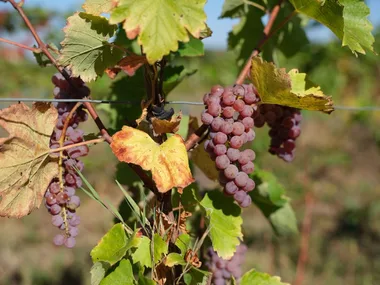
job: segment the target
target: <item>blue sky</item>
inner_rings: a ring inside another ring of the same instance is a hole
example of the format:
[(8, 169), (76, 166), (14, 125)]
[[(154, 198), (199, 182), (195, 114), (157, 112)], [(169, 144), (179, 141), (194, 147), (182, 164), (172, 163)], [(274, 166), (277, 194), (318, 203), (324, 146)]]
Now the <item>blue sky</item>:
[[(203, 40), (207, 48), (217, 48), (222, 49), (226, 48), (227, 42), (227, 36), (232, 27), (238, 20), (222, 19), (218, 19), (222, 9), (223, 1), (221, 0), (208, 0), (206, 7), (206, 11), (208, 18), (207, 23), (213, 31), (213, 37)], [(74, 10), (79, 10), (84, 0), (66, 0), (62, 1), (42, 0), (25, 0), (26, 5), (39, 5), (43, 7), (47, 7), (53, 9), (58, 9), (67, 11)], [(371, 15), (370, 19), (374, 25), (380, 25), (380, 0), (368, 0), (367, 3), (371, 10)], [(323, 28), (314, 29), (313, 31), (309, 32), (309, 39), (312, 32), (312, 40), (321, 41), (327, 41), (334, 36), (328, 29), (323, 27)], [(4, 8), (4, 4), (0, 2), (0, 10)]]

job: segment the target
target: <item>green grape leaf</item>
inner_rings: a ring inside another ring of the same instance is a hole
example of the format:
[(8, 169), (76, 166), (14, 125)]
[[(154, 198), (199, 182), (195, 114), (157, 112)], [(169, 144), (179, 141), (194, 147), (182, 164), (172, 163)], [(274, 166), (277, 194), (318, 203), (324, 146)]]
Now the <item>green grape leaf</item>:
[(207, 271), (201, 270), (194, 268), (192, 268), (189, 272), (184, 275), (184, 280), (186, 285), (203, 285), (210, 284), (208, 282), (211, 277), (211, 273)]
[(248, 9), (245, 4), (247, 3), (247, 1), (241, 0), (225, 0), (222, 8), (222, 12), (220, 18), (238, 18), (244, 15), (244, 14)]
[(288, 283), (281, 282), (281, 280), (279, 277), (275, 276), (274, 277), (269, 275), (269, 274), (256, 271), (256, 270), (252, 269), (243, 275), (240, 282), (240, 285), (253, 285), (251, 284), (260, 285), (291, 285)]
[(105, 276), (107, 271), (110, 267), (110, 264), (105, 262), (96, 262), (92, 267), (90, 272), (91, 276), (91, 285), (99, 285), (102, 280)]
[(191, 248), (191, 239), (189, 235), (190, 234), (181, 234), (177, 239), (175, 243), (176, 246), (180, 249), (182, 257), (184, 257), (188, 249)]
[(206, 193), (200, 204), (206, 212), (206, 215), (208, 219), (208, 226), (210, 227), (210, 231), (209, 235), (214, 249), (221, 258), (226, 259), (231, 258), (236, 250), (236, 248), (240, 243), (239, 238), (243, 237), (241, 226), (242, 225), (241, 208), (233, 202), (232, 197), (227, 197), (217, 190), (206, 192)]
[(95, 16), (84, 13), (76, 13), (68, 19), (68, 23), (64, 29), (65, 34), (65, 38), (61, 44), (62, 46), (61, 55), (59, 59), (59, 63), (64, 66), (69, 66), (72, 71), (74, 76), (79, 76), (86, 82), (94, 80), (99, 76), (103, 75), (104, 71), (107, 67), (113, 66), (123, 57), (123, 52), (109, 44), (108, 42), (115, 33), (117, 26), (109, 24), (106, 18), (99, 16)]
[(183, 67), (185, 66), (168, 66), (165, 68), (163, 84), (163, 89), (166, 95), (170, 93), (177, 85), (181, 83), (183, 79), (192, 75), (198, 70), (194, 69), (190, 70), (185, 68)]
[(190, 39), (188, 42), (184, 43), (180, 43), (179, 46), (178, 51), (177, 51), (180, 56), (185, 57), (190, 57), (203, 56), (204, 54), (204, 46), (203, 42), (199, 39), (193, 38), (195, 37), (190, 37)]
[(171, 51), (176, 51), (178, 48), (178, 42), (189, 42), (189, 34), (196, 38), (200, 38), (200, 33), (205, 27), (206, 15), (203, 9), (207, 0), (192, 1), (182, 0), (155, 0), (157, 1), (143, 0), (138, 1), (132, 0), (120, 0), (117, 7), (112, 12), (110, 22), (114, 24), (124, 21), (123, 27), (129, 39), (134, 39), (138, 34), (138, 43), (143, 46), (143, 51), (146, 55), (149, 63), (153, 63), (160, 60)]
[(168, 244), (164, 241), (160, 235), (156, 234), (154, 234), (154, 259), (155, 263), (159, 262), (161, 260), (162, 256), (162, 255), (166, 255), (168, 251)]
[(146, 277), (141, 274), (141, 272), (139, 272), (138, 281), (138, 285), (156, 285), (156, 284), (153, 280)]
[(124, 226), (120, 223), (113, 226), (102, 238), (98, 244), (98, 245), (93, 248), (91, 252), (91, 255), (93, 262), (104, 261), (109, 263), (112, 265), (114, 264), (123, 258), (129, 248), (137, 247), (141, 241), (141, 239), (137, 237), (137, 232), (135, 232), (129, 239), (125, 233)]
[(169, 267), (172, 267), (176, 265), (186, 265), (186, 261), (185, 261), (183, 256), (181, 254), (175, 253), (171, 253), (169, 254), (168, 254), (165, 261), (165, 265)]
[(110, 12), (114, 5), (114, 1), (112, 0), (86, 0), (82, 7), (85, 11), (86, 13), (98, 16), (103, 13), (107, 13)]
[(294, 212), (290, 205), (290, 199), (285, 196), (285, 190), (272, 173), (266, 171), (255, 169), (255, 172), (250, 177), (255, 181), (256, 187), (255, 191), (249, 193), (254, 204), (259, 208), (270, 223), (275, 233), (280, 236), (285, 236), (298, 233), (297, 222)]
[(128, 284), (129, 285), (136, 284), (136, 280), (135, 282), (132, 266), (132, 265), (130, 261), (126, 259), (122, 259), (116, 268), (101, 281), (100, 285), (124, 285)]
[(145, 236), (143, 236), (142, 235), (140, 244), (132, 254), (132, 259), (134, 264), (139, 262), (141, 266), (146, 266), (144, 267), (150, 268), (152, 267), (151, 248), (151, 243), (149, 238)]
[(228, 49), (233, 50), (237, 57), (237, 62), (238, 66), (243, 66), (245, 62), (250, 56), (253, 50), (256, 46), (262, 36), (262, 32), (264, 28), (261, 18), (266, 13), (256, 8), (252, 7), (247, 12), (242, 14), (241, 18), (239, 23), (233, 27), (232, 31), (228, 34)]
[(367, 18), (370, 11), (363, 0), (336, 0), (330, 1), (308, 0), (290, 0), (290, 1), (298, 12), (303, 13), (328, 27), (338, 38), (342, 40), (342, 46), (347, 46), (355, 53), (360, 53), (365, 54), (367, 50), (373, 51), (374, 36), (371, 33), (373, 26)]
[(324, 95), (319, 86), (317, 86), (307, 79), (305, 73), (300, 73), (296, 70), (292, 70), (287, 74), (284, 68), (278, 68), (272, 63), (267, 62), (259, 57), (252, 58), (251, 77), (252, 82), (257, 89), (261, 99), (261, 102), (265, 104), (277, 104), (301, 109), (322, 111), (326, 113), (330, 113), (334, 110), (333, 106), (333, 102), (330, 97)]

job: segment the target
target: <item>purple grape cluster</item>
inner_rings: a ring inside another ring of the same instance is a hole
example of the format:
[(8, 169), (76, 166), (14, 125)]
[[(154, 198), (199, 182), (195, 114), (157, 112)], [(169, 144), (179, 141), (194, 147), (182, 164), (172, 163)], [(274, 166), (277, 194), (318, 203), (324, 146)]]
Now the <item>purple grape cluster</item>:
[(224, 88), (220, 86), (216, 86), (212, 87), (211, 92), (205, 95), (203, 101), (206, 106), (206, 110), (202, 113), (201, 118), (203, 124), (209, 125), (209, 139), (205, 141), (205, 149), (215, 162), (216, 167), (220, 172), (219, 181), (224, 187), (224, 193), (233, 197), (241, 207), (248, 207), (252, 202), (248, 192), (252, 191), (255, 187), (255, 182), (247, 175), (253, 172), (254, 168), (253, 160), (255, 159), (255, 153), (252, 149), (240, 150), (245, 143), (253, 141), (255, 137), (254, 126), (254, 118), (258, 112), (257, 103), (259, 99), (256, 95), (252, 84), (247, 85), (236, 85)]
[(237, 280), (241, 279), (242, 274), (241, 265), (243, 264), (247, 247), (245, 244), (240, 244), (237, 248), (235, 253), (231, 259), (227, 260), (220, 258), (215, 251), (211, 247), (207, 249), (207, 254), (209, 259), (205, 264), (212, 273), (212, 280), (214, 285), (225, 285), (230, 280), (232, 276)]
[(300, 127), (300, 123), (302, 119), (302, 116), (299, 109), (284, 106), (267, 104), (269, 105), (260, 105), (260, 113), (255, 119), (255, 127), (262, 127), (266, 122), (270, 129), (269, 133), (271, 140), (269, 150), (270, 153), (275, 155), (287, 162), (291, 162), (294, 158), (295, 154), (295, 141), (301, 132)]
[[(82, 162), (78, 160), (79, 157), (86, 156), (89, 150), (87, 145), (66, 149), (63, 153), (62, 164), (62, 171), (63, 183), (62, 188), (58, 179), (54, 178), (50, 184), (45, 194), (45, 204), (49, 212), (52, 216), (52, 224), (64, 232), (56, 235), (53, 240), (56, 245), (64, 245), (69, 248), (74, 247), (76, 242), (75, 238), (78, 234), (78, 229), (77, 227), (80, 223), (80, 218), (76, 215), (76, 211), (80, 204), (80, 198), (75, 195), (76, 189), (82, 186), (82, 181), (75, 169), (82, 171), (84, 166)], [(80, 98), (89, 95), (90, 91), (84, 84), (80, 78), (71, 78), (74, 86), (69, 84), (59, 72), (52, 77), (52, 81), (55, 86), (54, 91), (55, 98), (59, 99)], [(77, 128), (80, 122), (86, 121), (88, 117), (87, 113), (80, 107), (74, 113), (69, 122), (64, 141), (64, 146), (82, 142), (84, 133), (83, 131)], [(50, 140), (50, 148), (54, 149), (59, 147), (59, 142), (65, 122), (76, 103), (61, 103), (55, 104), (59, 115), (57, 123)], [(54, 154), (58, 156), (59, 152)], [(78, 95), (78, 89), (80, 94)]]

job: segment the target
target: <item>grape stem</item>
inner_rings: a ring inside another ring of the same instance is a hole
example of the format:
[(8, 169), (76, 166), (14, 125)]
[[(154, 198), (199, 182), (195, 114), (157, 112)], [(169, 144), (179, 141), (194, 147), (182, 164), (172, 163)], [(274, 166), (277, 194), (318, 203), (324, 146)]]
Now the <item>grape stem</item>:
[(31, 51), (35, 53), (40, 53), (41, 51), (41, 49), (27, 46), (20, 43), (19, 43), (2, 38), (0, 38), (0, 42), (2, 42), (16, 46), (20, 48), (25, 49)]
[(282, 4), (285, 0), (279, 0), (272, 10), (269, 15), (269, 19), (263, 31), (264, 36), (259, 42), (249, 58), (246, 63), (235, 82), (237, 84), (242, 84), (249, 73), (251, 66), (251, 62), (252, 58), (258, 55), (261, 51), (261, 49), (274, 34), (279, 30), (297, 13), (295, 10), (288, 16), (277, 26), (272, 33), (271, 30), (280, 10)]

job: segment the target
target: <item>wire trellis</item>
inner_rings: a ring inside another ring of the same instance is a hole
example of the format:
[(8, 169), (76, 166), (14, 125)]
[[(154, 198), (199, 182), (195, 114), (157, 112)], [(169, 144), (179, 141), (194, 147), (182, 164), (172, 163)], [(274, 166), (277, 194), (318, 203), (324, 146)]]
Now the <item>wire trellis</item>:
[[(139, 101), (114, 100), (105, 100), (83, 99), (55, 99), (33, 98), (0, 98), (0, 102), (8, 103), (15, 102), (58, 102), (56, 103), (63, 102), (67, 103), (70, 102), (88, 102), (96, 104), (125, 104), (129, 105), (133, 104), (140, 103)], [(334, 110), (358, 112), (362, 111), (380, 111), (380, 106), (352, 106), (334, 105)], [(189, 101), (166, 101), (165, 104), (180, 105), (196, 105), (203, 106), (204, 104), (203, 102)]]

